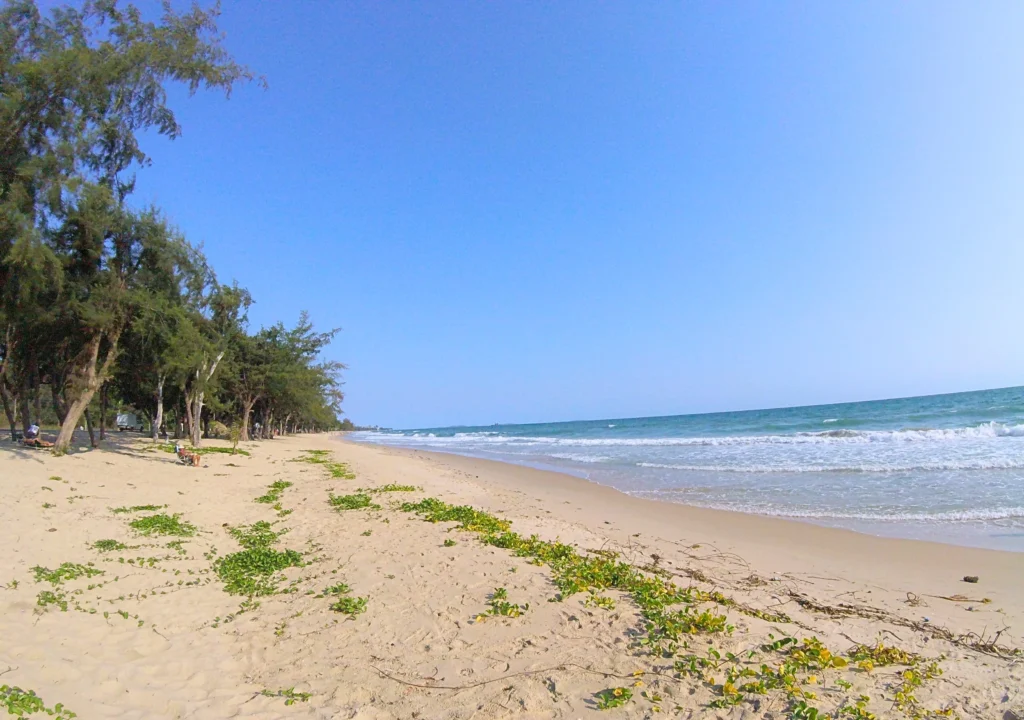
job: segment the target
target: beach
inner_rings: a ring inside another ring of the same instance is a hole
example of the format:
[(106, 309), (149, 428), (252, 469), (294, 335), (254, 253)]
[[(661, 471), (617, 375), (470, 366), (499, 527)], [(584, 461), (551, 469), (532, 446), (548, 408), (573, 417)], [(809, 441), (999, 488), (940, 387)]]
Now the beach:
[[(123, 434), (112, 438), (106, 449), (56, 457), (3, 444), (0, 466), (7, 501), (0, 510), (0, 684), (36, 692), (48, 709), (59, 703), (82, 718), (346, 717), (355, 718), (799, 717), (803, 711), (850, 718), (864, 695), (860, 712), (885, 717), (1024, 718), (1024, 665), (1018, 651), (1024, 619), (1024, 553), (879, 537), (805, 523), (640, 498), (570, 475), (455, 455), (355, 443), (336, 435), (306, 435), (240, 445), (249, 455), (205, 454), (200, 468), (185, 467), (144, 439)], [(294, 552), (291, 563), (262, 578), (274, 592), (230, 594), (232, 557), (256, 537), (257, 522), (273, 537), (258, 547)], [(581, 566), (597, 580), (571, 593), (566, 582)], [(454, 506), (470, 506), (482, 514), (452, 513)], [(195, 534), (160, 533), (192, 525)], [(447, 513), (462, 520), (424, 522)], [(163, 514), (176, 523), (144, 521)]]

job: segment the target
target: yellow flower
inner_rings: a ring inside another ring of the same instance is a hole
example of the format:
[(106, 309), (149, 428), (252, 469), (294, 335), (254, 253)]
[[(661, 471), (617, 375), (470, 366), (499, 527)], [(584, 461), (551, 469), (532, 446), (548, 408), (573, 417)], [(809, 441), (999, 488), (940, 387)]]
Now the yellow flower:
[(485, 620), (485, 616), (481, 614), (481, 615), (476, 616), (475, 621), (478, 622), (482, 622)]
[(636, 670), (631, 674), (635, 677), (639, 677), (643, 675), (645, 671), (640, 670)]
[(806, 682), (810, 684), (816, 684), (817, 682), (817, 678), (815, 675), (811, 675), (807, 678)]
[(643, 681), (639, 680), (637, 680), (633, 685), (633, 687), (641, 687), (644, 685)]
[(623, 689), (621, 688), (615, 688), (613, 692), (613, 694), (617, 697), (621, 697), (623, 693)]

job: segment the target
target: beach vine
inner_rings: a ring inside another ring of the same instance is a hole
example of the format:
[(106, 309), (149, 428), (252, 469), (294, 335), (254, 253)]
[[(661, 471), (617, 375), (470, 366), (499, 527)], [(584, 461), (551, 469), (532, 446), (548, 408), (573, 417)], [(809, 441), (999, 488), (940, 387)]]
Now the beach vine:
[(332, 478), (343, 479), (355, 479), (355, 475), (346, 463), (342, 463), (331, 460), (329, 451), (323, 450), (306, 450), (304, 455), (294, 459), (293, 462), (300, 462), (318, 465), (323, 467), (329, 473)]
[[(509, 521), (467, 505), (452, 505), (431, 497), (419, 501), (402, 503), (400, 510), (416, 514), (429, 523), (454, 522), (456, 529), (476, 534), (483, 544), (505, 549), (535, 565), (548, 567), (558, 594), (550, 600), (558, 603), (577, 593), (588, 592), (588, 603), (602, 607), (608, 603), (599, 594), (609, 590), (625, 593), (639, 609), (641, 628), (633, 648), (658, 660), (671, 660), (672, 677), (698, 683), (713, 694), (708, 708), (724, 708), (746, 704), (759, 706), (761, 699), (779, 695), (785, 699), (789, 718), (815, 720), (871, 720), (876, 716), (868, 709), (873, 700), (867, 695), (850, 696), (853, 686), (877, 667), (901, 666), (900, 683), (893, 688), (892, 707), (911, 720), (958, 717), (952, 708), (926, 709), (913, 694), (925, 681), (939, 677), (942, 672), (936, 660), (925, 664), (919, 655), (879, 643), (873, 646), (857, 645), (844, 653), (829, 649), (817, 638), (782, 637), (740, 654), (719, 652), (707, 638), (731, 635), (736, 628), (725, 613), (729, 610), (783, 625), (791, 621), (785, 615), (746, 607), (719, 592), (680, 585), (622, 560), (616, 552), (604, 551), (581, 552), (571, 545), (515, 533)], [(829, 674), (843, 696), (830, 712), (813, 705)], [(596, 704), (601, 709), (615, 708), (633, 698), (629, 688), (612, 688), (598, 693)], [(503, 588), (495, 589), (490, 606), (510, 609), (509, 615), (514, 615)], [(699, 635), (708, 645), (702, 654), (689, 653), (691, 641)], [(641, 696), (653, 703), (652, 710), (660, 711), (661, 696), (645, 693)]]

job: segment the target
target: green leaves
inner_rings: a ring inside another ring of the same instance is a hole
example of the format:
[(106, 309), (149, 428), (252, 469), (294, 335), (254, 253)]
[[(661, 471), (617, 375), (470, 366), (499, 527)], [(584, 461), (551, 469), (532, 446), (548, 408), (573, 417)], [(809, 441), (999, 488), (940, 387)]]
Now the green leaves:
[(105, 539), (103, 540), (98, 540), (91, 545), (92, 548), (100, 552), (105, 552), (118, 551), (129, 548), (126, 544), (120, 542), (112, 539)]
[(243, 526), (229, 529), (229, 534), (239, 542), (244, 548), (252, 549), (269, 547), (276, 543), (281, 536), (287, 533), (288, 530), (274, 531), (271, 524), (265, 521), (260, 521), (250, 526)]
[(94, 577), (105, 572), (90, 565), (86, 565), (64, 562), (57, 569), (53, 570), (40, 566), (33, 567), (34, 578), (36, 582), (47, 582), (54, 586), (58, 586), (64, 582), (82, 577)]
[(379, 510), (380, 506), (372, 502), (371, 498), (368, 494), (362, 493), (340, 496), (335, 496), (332, 492), (329, 495), (329, 504), (337, 510), (355, 510), (360, 509)]
[(194, 525), (180, 520), (180, 514), (169, 515), (165, 514), (158, 514), (135, 519), (128, 526), (145, 536), (164, 535), (184, 537), (190, 537), (195, 535), (197, 530)]
[(302, 555), (294, 550), (279, 551), (268, 547), (253, 547), (242, 551), (230, 554), (214, 562), (214, 570), (224, 583), (226, 592), (250, 597), (271, 595), (275, 593), (280, 580), (275, 577), (278, 572), (290, 567), (301, 567), (303, 563)]
[(291, 482), (279, 480), (270, 485), (267, 493), (262, 496), (256, 498), (255, 502), (259, 503), (270, 504), (276, 503), (280, 498), (284, 490), (292, 486)]
[(363, 613), (366, 609), (368, 600), (362, 597), (347, 597), (351, 590), (347, 584), (340, 583), (326, 588), (323, 592), (324, 596), (337, 598), (328, 606), (330, 610), (348, 615), (350, 619), (354, 619), (356, 615)]
[(59, 703), (52, 708), (47, 708), (41, 698), (32, 690), (24, 690), (18, 686), (0, 685), (0, 708), (6, 709), (8, 715), (22, 717), (42, 712), (55, 720), (71, 720), (78, 716), (73, 712), (69, 710)]
[(281, 697), (285, 699), (285, 705), (290, 706), (297, 702), (307, 702), (312, 695), (312, 693), (298, 692), (293, 688), (283, 689), (273, 691), (266, 689), (262, 690), (260, 694), (267, 697)]
[(322, 450), (308, 450), (305, 455), (297, 458), (293, 461), (321, 465), (330, 473), (332, 478), (341, 479), (354, 479), (355, 475), (345, 463), (337, 463), (330, 460), (330, 455), (328, 451)]
[(633, 694), (631, 689), (626, 687), (618, 687), (603, 690), (595, 694), (598, 709), (605, 710), (623, 706), (631, 699)]
[(225, 591), (231, 594), (245, 595), (249, 598), (274, 594), (281, 580), (277, 573), (287, 568), (304, 566), (302, 554), (292, 550), (279, 551), (271, 548), (286, 531), (274, 531), (270, 523), (261, 521), (252, 525), (229, 529), (230, 534), (246, 549), (218, 559), (214, 562), (214, 570), (225, 585)]

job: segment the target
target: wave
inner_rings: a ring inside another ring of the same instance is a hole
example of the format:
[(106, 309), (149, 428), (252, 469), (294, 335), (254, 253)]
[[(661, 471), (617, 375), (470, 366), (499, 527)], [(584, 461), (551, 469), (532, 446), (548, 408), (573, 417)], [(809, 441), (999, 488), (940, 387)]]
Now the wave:
[(550, 453), (548, 457), (586, 463), (599, 463), (612, 460), (611, 457), (599, 455), (588, 455), (576, 453), (559, 453)]
[(976, 470), (1024, 469), (1024, 459), (991, 459), (909, 464), (846, 465), (812, 464), (758, 464), (750, 465), (682, 464), (647, 462), (636, 462), (635, 467), (654, 469), (664, 469), (699, 472), (744, 473), (871, 473), (888, 474), (902, 472), (930, 472)]
[[(837, 511), (828, 509), (810, 510), (775, 508), (763, 505), (727, 504), (710, 503), (700, 505), (706, 508), (777, 517), (808, 519), (879, 521), (886, 522), (930, 522), (941, 523), (1013, 520), (1024, 519), (1024, 507), (1008, 507), (981, 509), (927, 512), (894, 511), (890, 513), (874, 511)], [(670, 500), (673, 492), (657, 491), (632, 491), (631, 495), (653, 499)], [(693, 497), (688, 497), (686, 503), (693, 503)]]
[(933, 428), (909, 428), (897, 430), (861, 430), (841, 429), (816, 432), (801, 432), (785, 435), (762, 435), (707, 437), (659, 437), (643, 438), (609, 437), (604, 438), (529, 436), (515, 436), (492, 432), (478, 432), (458, 433), (448, 436), (434, 434), (368, 433), (364, 438), (371, 441), (388, 442), (428, 442), (435, 445), (481, 444), (534, 446), (539, 445), (578, 447), (625, 446), (714, 446), (747, 445), (906, 443), (920, 442), (953, 441), (975, 439), (1024, 437), (1024, 424), (1009, 425), (993, 421), (975, 426), (943, 429)]
[(834, 423), (839, 421), (839, 418), (829, 418), (831, 419), (826, 419), (821, 422), (824, 424)]

